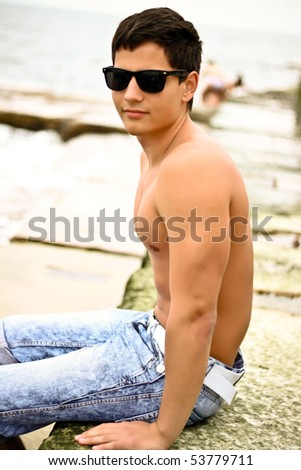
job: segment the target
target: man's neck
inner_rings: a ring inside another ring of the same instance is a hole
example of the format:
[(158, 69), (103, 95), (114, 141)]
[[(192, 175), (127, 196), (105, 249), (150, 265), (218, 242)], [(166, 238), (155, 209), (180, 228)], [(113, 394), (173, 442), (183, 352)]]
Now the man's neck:
[(161, 163), (165, 158), (176, 146), (185, 141), (185, 137), (191, 127), (191, 122), (189, 117), (186, 113), (185, 116), (172, 127), (167, 131), (165, 130), (159, 133), (148, 135), (137, 136), (137, 139), (142, 147), (144, 152), (148, 159), (150, 168), (155, 166)]

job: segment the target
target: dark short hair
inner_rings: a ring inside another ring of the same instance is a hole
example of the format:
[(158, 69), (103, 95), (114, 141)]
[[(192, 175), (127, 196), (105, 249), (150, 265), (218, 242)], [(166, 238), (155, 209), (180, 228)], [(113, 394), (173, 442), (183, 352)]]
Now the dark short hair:
[[(122, 48), (133, 50), (144, 43), (149, 42), (153, 42), (162, 47), (171, 66), (176, 69), (184, 69), (190, 72), (195, 71), (199, 73), (202, 57), (202, 42), (197, 31), (191, 22), (185, 20), (180, 14), (169, 8), (163, 7), (148, 9), (125, 18), (119, 25), (112, 40), (112, 59), (114, 65), (116, 52)], [(191, 109), (192, 101), (188, 104)]]

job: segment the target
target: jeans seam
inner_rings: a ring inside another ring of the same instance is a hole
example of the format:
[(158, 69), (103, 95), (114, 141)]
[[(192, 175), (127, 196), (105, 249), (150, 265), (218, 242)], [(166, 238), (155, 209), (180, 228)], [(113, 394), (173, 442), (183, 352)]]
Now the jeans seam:
[(155, 410), (151, 411), (132, 416), (128, 418), (123, 419), (119, 419), (115, 421), (116, 423), (126, 421), (142, 421), (153, 420), (157, 418), (159, 414), (159, 410)]
[(63, 347), (72, 348), (76, 348), (91, 347), (96, 345), (82, 342), (60, 342), (36, 340), (30, 340), (32, 341), (27, 340), (29, 341), (16, 341), (9, 344), (10, 348), (12, 348), (32, 346)]
[(59, 404), (55, 404), (47, 407), (25, 408), (18, 410), (14, 410), (10, 411), (0, 412), (0, 416), (7, 417), (11, 416), (24, 415), (28, 415), (36, 413), (45, 412), (52, 412), (58, 410), (67, 409), (82, 408), (87, 406), (99, 404), (116, 403), (125, 403), (131, 401), (154, 398), (158, 398), (162, 397), (162, 392), (153, 392), (155, 393), (142, 394), (138, 394), (124, 397), (106, 398), (100, 398), (79, 403)]

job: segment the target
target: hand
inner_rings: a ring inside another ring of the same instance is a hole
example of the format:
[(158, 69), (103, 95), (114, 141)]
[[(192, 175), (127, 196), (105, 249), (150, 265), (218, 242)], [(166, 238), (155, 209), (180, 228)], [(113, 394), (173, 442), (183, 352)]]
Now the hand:
[(160, 433), (156, 423), (148, 423), (139, 421), (131, 422), (125, 422), (118, 423), (105, 423), (92, 428), (79, 435), (75, 436), (75, 440), (81, 445), (91, 445), (93, 450), (146, 450), (164, 450), (168, 449), (171, 443)]

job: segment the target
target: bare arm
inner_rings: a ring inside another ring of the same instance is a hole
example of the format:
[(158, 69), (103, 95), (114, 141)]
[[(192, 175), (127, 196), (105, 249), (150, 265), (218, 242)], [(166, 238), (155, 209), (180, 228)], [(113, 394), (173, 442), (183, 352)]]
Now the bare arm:
[[(163, 397), (157, 424), (163, 435), (172, 443), (186, 424), (200, 391), (204, 379), (216, 317), (217, 300), (222, 279), (228, 260), (230, 245), (228, 233), (230, 197), (229, 178), (221, 172), (216, 173), (215, 166), (206, 159), (202, 161), (196, 156), (181, 155), (164, 169), (158, 182), (157, 205), (159, 212), (165, 219), (170, 240), (169, 244), (170, 266), (170, 288), (171, 306), (166, 327), (166, 345), (165, 356), (166, 378)], [(178, 228), (184, 229), (180, 236), (172, 230), (178, 221)], [(169, 222), (173, 216), (175, 224)]]

